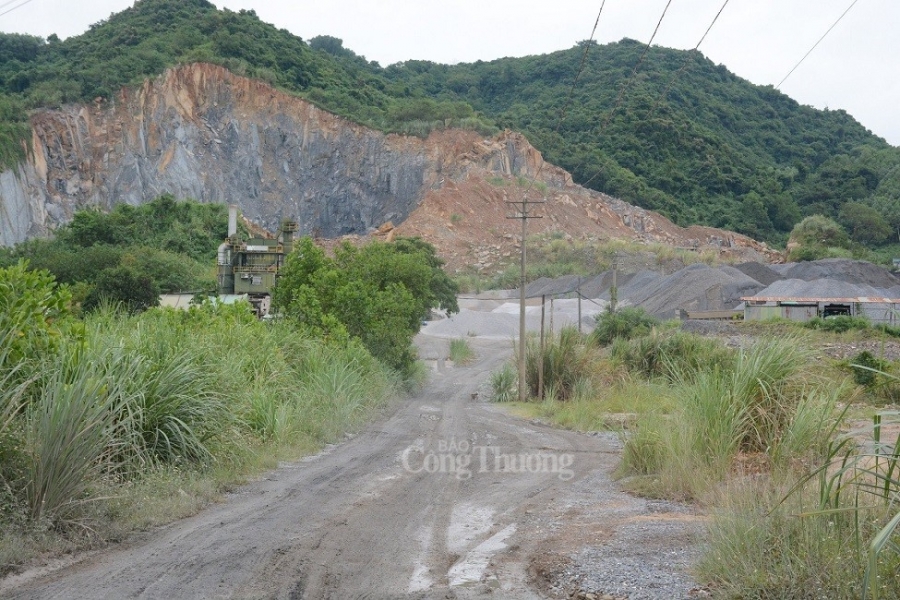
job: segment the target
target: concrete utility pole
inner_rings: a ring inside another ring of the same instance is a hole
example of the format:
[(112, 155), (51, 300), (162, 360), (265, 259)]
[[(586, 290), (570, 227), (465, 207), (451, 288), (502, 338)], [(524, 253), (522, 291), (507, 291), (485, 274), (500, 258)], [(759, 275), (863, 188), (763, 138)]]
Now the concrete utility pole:
[(528, 219), (541, 217), (530, 214), (531, 207), (536, 204), (544, 204), (540, 201), (528, 201), (526, 193), (521, 202), (506, 202), (517, 207), (517, 214), (506, 217), (514, 219), (521, 219), (522, 223), (521, 240), (520, 275), (520, 306), (518, 376), (518, 393), (519, 401), (523, 402), (527, 399), (526, 388), (525, 367), (526, 363), (525, 356), (526, 349), (525, 338), (526, 334), (525, 319), (525, 297), (526, 275), (526, 245), (527, 223)]
[(582, 306), (581, 283), (582, 278), (579, 274), (577, 288), (577, 306), (578, 328), (578, 332), (582, 334)]
[(617, 307), (618, 295), (617, 277), (618, 271), (618, 258), (616, 253), (612, 266), (612, 285), (610, 289), (610, 311), (615, 312)]

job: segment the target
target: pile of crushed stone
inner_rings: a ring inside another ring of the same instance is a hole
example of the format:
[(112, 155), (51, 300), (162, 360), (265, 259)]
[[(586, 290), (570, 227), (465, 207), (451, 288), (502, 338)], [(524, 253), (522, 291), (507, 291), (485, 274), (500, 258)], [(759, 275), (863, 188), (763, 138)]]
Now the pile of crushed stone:
[[(900, 278), (882, 267), (868, 262), (845, 259), (825, 259), (817, 261), (771, 265), (749, 262), (733, 266), (725, 265), (714, 267), (698, 263), (669, 274), (649, 270), (617, 275), (618, 298), (619, 304), (642, 307), (648, 312), (663, 318), (677, 317), (680, 310), (697, 311), (729, 310), (740, 307), (742, 296), (823, 298), (878, 297), (900, 298)], [(580, 291), (582, 297), (609, 301), (613, 276), (610, 270), (588, 279), (570, 276), (553, 279), (543, 278), (526, 285), (526, 297), (550, 296), (573, 297)]]
[(793, 298), (856, 298), (860, 297), (877, 298), (900, 298), (900, 286), (894, 286), (890, 288), (878, 288), (864, 284), (856, 284), (831, 278), (824, 278), (807, 281), (800, 279), (786, 279), (778, 281), (758, 292), (755, 296), (778, 298), (788, 297)]
[(772, 265), (771, 269), (778, 272), (784, 279), (799, 279), (809, 281), (820, 279), (830, 279), (855, 284), (867, 285), (872, 287), (885, 289), (900, 285), (900, 278), (886, 269), (874, 264), (864, 261), (845, 259), (824, 259), (816, 261)]
[[(494, 300), (488, 301), (472, 298), (460, 302), (460, 311), (448, 318), (427, 322), (422, 328), (421, 332), (435, 337), (450, 338), (480, 337), (494, 339), (512, 339), (518, 336), (519, 328), (519, 302), (513, 300), (502, 302)], [(548, 298), (544, 308), (544, 322), (545, 332), (558, 331), (562, 326), (578, 326), (578, 299), (555, 299), (551, 302)], [(583, 299), (581, 305), (582, 325), (583, 331), (589, 331), (595, 323), (595, 316), (605, 309), (606, 303), (599, 300)], [(526, 330), (539, 333), (541, 325), (541, 302), (532, 300), (526, 308)]]

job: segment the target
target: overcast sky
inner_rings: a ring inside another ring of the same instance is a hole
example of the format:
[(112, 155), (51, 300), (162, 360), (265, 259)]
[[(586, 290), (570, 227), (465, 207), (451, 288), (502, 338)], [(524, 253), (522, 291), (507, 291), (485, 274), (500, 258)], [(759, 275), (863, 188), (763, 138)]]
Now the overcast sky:
[[(589, 37), (602, 0), (552, 0), (548, 2), (491, 0), (215, 0), (218, 7), (254, 9), (261, 19), (307, 39), (322, 34), (343, 38), (344, 46), (384, 66), (412, 58), (452, 63), (545, 53), (568, 48)], [(865, 126), (894, 145), (900, 145), (900, 0), (860, 0), (779, 89), (800, 102), (820, 108), (845, 109)], [(731, 0), (700, 49), (710, 59), (753, 83), (777, 85), (854, 0)], [(45, 37), (54, 32), (62, 38), (82, 33), (89, 25), (132, 5), (132, 0), (0, 0), (0, 13), (24, 5), (0, 16), (0, 31), (28, 33)], [(628, 38), (648, 42), (668, 0), (606, 0), (595, 39), (602, 43)], [(725, 0), (672, 0), (654, 44), (689, 49), (695, 46)]]

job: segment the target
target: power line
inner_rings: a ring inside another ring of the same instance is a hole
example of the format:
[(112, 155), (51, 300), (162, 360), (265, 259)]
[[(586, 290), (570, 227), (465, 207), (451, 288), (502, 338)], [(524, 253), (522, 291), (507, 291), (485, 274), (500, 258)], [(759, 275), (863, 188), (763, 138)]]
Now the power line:
[[(853, 7), (859, 0), (854, 0), (851, 4), (801, 59), (781, 81), (775, 89), (778, 89), (790, 75), (794, 72), (819, 44)], [(684, 189), (694, 177), (706, 168), (712, 169), (716, 165), (710, 159), (700, 164), (685, 180), (676, 192), (671, 195), (676, 198)], [(718, 13), (720, 14), (729, 1), (727, 0)], [(704, 36), (709, 33), (709, 28)], [(699, 42), (695, 50), (700, 46)], [(716, 19), (720, 16), (717, 14)], [(713, 24), (716, 22), (714, 18)]]
[(630, 87), (640, 67), (648, 53), (654, 39), (658, 32), (662, 22), (673, 0), (668, 1), (650, 39), (644, 49), (630, 76), (620, 90), (616, 103), (608, 114), (604, 122), (598, 135), (602, 135), (611, 120), (613, 115), (621, 104), (625, 94)]
[(854, 0), (850, 5), (819, 39), (812, 47), (788, 73), (779, 83), (774, 89), (778, 89), (815, 49), (834, 28), (855, 5), (859, 0)]
[[(646, 56), (658, 32), (662, 22), (673, 0), (668, 0), (660, 18), (652, 35), (638, 61), (635, 65), (632, 72), (621, 89), (614, 105), (603, 122), (597, 135), (598, 138), (602, 136), (611, 121), (613, 115), (621, 104), (625, 94), (629, 88)], [(581, 185), (585, 188), (602, 171), (601, 167), (594, 175)]]
[[(508, 202), (519, 207), (519, 214), (507, 218), (521, 218), (520, 292), (519, 322), (518, 391), (519, 401), (527, 400), (526, 381), (526, 344), (525, 340), (526, 332), (525, 306), (526, 268), (526, 243), (527, 223), (528, 219), (542, 217), (531, 214), (530, 208), (534, 205), (543, 203), (528, 200), (528, 193), (541, 173), (545, 162), (542, 160), (537, 170), (523, 193), (521, 202)], [(581, 61), (569, 92), (569, 96), (560, 112), (554, 132), (557, 133), (573, 97), (576, 86), (586, 63), (587, 55), (591, 47), (606, 0), (603, 0), (592, 30), (591, 35), (585, 46)]]
[[(5, 15), (31, 2), (33, 0), (25, 0), (22, 3), (10, 9), (0, 13), (0, 17), (1, 16)], [(7, 6), (17, 0), (10, 0), (1, 6), (0, 4), (0, 8)]]
[(0, 9), (1, 9), (15, 2), (20, 1), (18, 0), (8, 0), (2, 4), (0, 4)]
[(703, 35), (693, 49), (686, 57), (680, 69), (675, 73), (658, 99), (651, 109), (646, 118), (649, 120), (653, 115), (658, 107), (665, 99), (672, 86), (687, 69), (693, 59), (693, 52), (698, 51), (700, 46), (706, 38), (728, 4), (730, 0), (725, 0), (723, 4), (706, 30)]
[[(602, 0), (601, 6), (599, 10), (589, 38), (585, 45), (576, 75), (570, 88), (567, 99), (562, 108), (556, 124), (553, 130), (553, 135), (557, 134), (560, 128), (574, 97), (575, 89), (584, 69), (589, 50), (593, 44), (594, 37), (604, 8), (606, 0)], [(531, 179), (525, 193), (527, 194), (542, 171), (545, 161), (542, 160), (537, 171)]]

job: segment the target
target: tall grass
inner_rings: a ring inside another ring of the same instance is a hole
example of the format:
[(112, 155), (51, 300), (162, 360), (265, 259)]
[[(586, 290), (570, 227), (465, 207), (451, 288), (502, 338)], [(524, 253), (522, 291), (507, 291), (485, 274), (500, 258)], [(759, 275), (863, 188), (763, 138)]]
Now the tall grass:
[(676, 409), (669, 417), (651, 411), (639, 418), (634, 436), (627, 440), (621, 472), (654, 476), (658, 494), (687, 498), (701, 498), (718, 483), (727, 479), (740, 455), (749, 457), (764, 469), (776, 466), (789, 466), (790, 462), (821, 453), (827, 444), (837, 402), (846, 395), (847, 388), (816, 382), (804, 369), (809, 358), (790, 340), (767, 340), (737, 353), (731, 366), (699, 369), (693, 360), (669, 363)]
[(543, 397), (547, 397), (547, 391), (552, 390), (558, 400), (564, 401), (573, 397), (577, 387), (582, 380), (590, 379), (598, 369), (600, 358), (598, 351), (585, 341), (587, 337), (578, 332), (577, 328), (569, 326), (561, 329), (558, 335), (545, 341), (544, 348), (540, 348), (540, 340), (531, 337), (526, 344), (526, 383), (531, 398), (543, 399), (539, 393), (540, 368), (543, 367)]
[[(74, 523), (97, 527), (90, 519), (102, 512), (98, 507), (105, 503), (123, 515), (141, 513), (141, 497), (120, 491), (186, 477), (203, 479), (213, 468), (224, 473), (241, 473), (241, 465), (259, 464), (255, 456), (295, 455), (338, 439), (359, 425), (398, 390), (399, 381), (359, 344), (337, 346), (302, 337), (287, 324), (268, 324), (256, 320), (240, 307), (202, 307), (186, 312), (158, 309), (134, 316), (103, 310), (85, 320), (85, 340), (61, 343), (59, 351), (27, 366), (30, 377), (8, 369), (0, 378), (4, 385), (14, 375), (16, 384), (0, 386), (0, 473), (0, 546), (17, 537), (2, 525), (15, 514), (22, 514), (27, 521), (55, 524), (64, 533)], [(166, 495), (151, 491), (144, 495), (162, 498)], [(177, 478), (156, 475), (182, 472)]]
[(883, 427), (900, 424), (900, 411), (884, 411), (874, 415), (872, 427), (848, 432), (834, 439), (829, 445), (828, 451), (817, 467), (787, 496), (787, 500), (793, 500), (811, 488), (817, 491), (817, 507), (803, 514), (804, 518), (819, 519), (824, 517), (845, 522), (848, 533), (844, 536), (855, 551), (856, 562), (864, 564), (863, 597), (900, 597), (900, 546), (898, 542), (898, 529), (900, 525), (900, 512), (897, 507), (900, 496), (900, 443), (895, 436), (887, 440), (882, 439)]
[(591, 339), (599, 345), (608, 345), (616, 339), (630, 339), (648, 334), (653, 327), (659, 324), (659, 320), (648, 313), (640, 307), (624, 307), (614, 312), (608, 309), (596, 316), (596, 325), (591, 334)]
[(46, 518), (66, 521), (80, 503), (91, 499), (88, 492), (93, 481), (107, 467), (125, 439), (133, 421), (127, 384), (137, 371), (138, 361), (121, 359), (106, 364), (115, 364), (114, 371), (105, 370), (104, 365), (84, 358), (82, 347), (65, 344), (45, 365), (47, 374), (40, 382), (36, 401), (25, 412), (27, 440), (27, 479), (24, 492), (30, 517), (36, 521)]
[(724, 370), (730, 368), (734, 358), (734, 352), (722, 345), (719, 341), (680, 331), (670, 332), (655, 330), (648, 335), (631, 339), (620, 337), (613, 338), (610, 348), (610, 357), (628, 370), (648, 378), (663, 377), (670, 379), (687, 378), (690, 374), (717, 368)]
[(474, 360), (475, 354), (468, 342), (464, 338), (450, 339), (449, 348), (449, 355), (451, 360), (456, 364), (466, 364)]
[(500, 369), (491, 373), (490, 379), (491, 391), (491, 399), (496, 402), (510, 402), (518, 399), (518, 377), (516, 369), (508, 363), (505, 363)]

